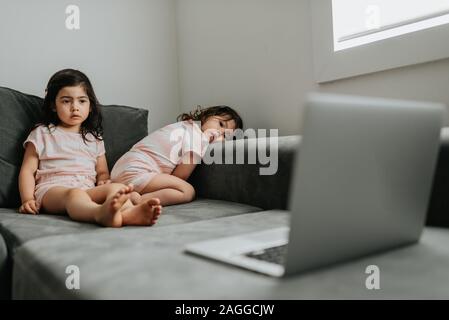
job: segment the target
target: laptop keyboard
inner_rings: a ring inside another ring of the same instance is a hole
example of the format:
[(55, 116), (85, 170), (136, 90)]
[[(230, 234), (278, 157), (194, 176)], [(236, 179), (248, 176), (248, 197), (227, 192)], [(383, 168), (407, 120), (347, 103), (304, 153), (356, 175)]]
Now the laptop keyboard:
[(267, 248), (262, 250), (253, 251), (245, 254), (245, 256), (256, 259), (272, 263), (283, 265), (285, 261), (285, 259), (287, 246), (286, 244), (284, 245)]

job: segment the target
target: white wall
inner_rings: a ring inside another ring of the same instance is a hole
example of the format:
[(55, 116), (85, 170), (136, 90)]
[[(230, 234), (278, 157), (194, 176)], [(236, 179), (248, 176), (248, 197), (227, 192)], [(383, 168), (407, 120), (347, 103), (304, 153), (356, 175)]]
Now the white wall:
[[(307, 0), (82, 0), (71, 1), (51, 0), (30, 1), (26, 0), (0, 0), (0, 85), (41, 96), (49, 77), (57, 70), (68, 67), (79, 68), (91, 78), (100, 101), (104, 104), (123, 104), (150, 109), (150, 131), (173, 121), (180, 112), (189, 110), (197, 105), (226, 104), (233, 106), (241, 113), (246, 127), (265, 128), (279, 128), (282, 135), (301, 133), (301, 106), (307, 92), (314, 90), (342, 93), (437, 101), (449, 104), (449, 59), (342, 80), (318, 86), (313, 80), (310, 11)], [(70, 31), (65, 28), (65, 9), (68, 4), (78, 4), (81, 10), (81, 31)]]
[[(174, 0), (76, 0), (72, 1), (50, 0), (0, 0), (0, 85), (41, 96), (50, 76), (58, 70), (69, 67), (78, 69), (86, 73), (92, 82), (97, 95), (102, 104), (121, 104), (145, 108), (150, 110), (149, 122), (151, 131), (173, 121), (180, 110), (178, 89), (175, 10)], [(79, 5), (81, 16), (81, 27), (79, 31), (68, 31), (65, 26), (66, 15), (65, 8), (70, 4)]]
[(186, 110), (197, 104), (232, 104), (240, 111), (248, 127), (269, 128), (279, 128), (282, 135), (301, 133), (301, 105), (307, 92), (312, 90), (350, 94), (358, 94), (407, 99), (430, 100), (449, 104), (449, 59), (361, 76), (318, 86), (313, 80), (310, 9), (307, 0), (177, 0), (178, 43), (181, 107)]
[[(387, 97), (394, 98), (441, 102), (449, 106), (449, 59), (437, 61), (400, 68), (385, 71), (356, 77), (337, 81), (320, 85), (319, 91), (374, 96)], [(449, 113), (446, 114), (445, 124), (449, 125)]]
[(271, 128), (279, 128), (281, 134), (297, 133), (299, 129), (301, 104), (305, 93), (315, 87), (311, 79), (312, 69), (308, 19), (308, 6), (305, 1), (291, 0), (177, 0), (178, 42), (181, 108), (188, 110), (197, 105), (227, 104), (234, 107), (240, 112), (246, 127)]

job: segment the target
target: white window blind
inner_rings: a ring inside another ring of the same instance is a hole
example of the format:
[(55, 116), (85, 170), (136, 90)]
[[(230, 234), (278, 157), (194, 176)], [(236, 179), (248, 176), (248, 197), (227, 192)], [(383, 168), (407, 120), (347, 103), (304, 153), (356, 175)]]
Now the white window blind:
[(333, 31), (334, 39), (334, 50), (337, 51), (409, 33), (449, 23), (449, 0), (332, 0)]

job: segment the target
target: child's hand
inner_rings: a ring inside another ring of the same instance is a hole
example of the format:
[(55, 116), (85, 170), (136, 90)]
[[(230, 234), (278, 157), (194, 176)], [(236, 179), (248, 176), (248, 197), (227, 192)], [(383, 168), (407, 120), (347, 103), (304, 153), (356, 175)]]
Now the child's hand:
[(221, 141), (222, 139), (222, 135), (219, 130), (213, 129), (207, 129), (205, 132), (205, 134), (209, 140), (209, 143), (215, 142), (217, 141)]
[(98, 186), (111, 183), (112, 182), (109, 178), (108, 180), (102, 180), (97, 182), (97, 186)]
[(36, 200), (32, 199), (33, 200), (28, 200), (26, 201), (20, 206), (19, 211), (20, 213), (31, 214), (38, 214), (39, 212), (39, 208), (36, 202)]

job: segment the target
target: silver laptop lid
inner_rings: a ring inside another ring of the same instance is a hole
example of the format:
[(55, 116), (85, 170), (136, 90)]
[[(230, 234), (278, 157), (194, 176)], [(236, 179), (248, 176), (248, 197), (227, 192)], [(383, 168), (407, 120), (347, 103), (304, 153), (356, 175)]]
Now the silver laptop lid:
[(323, 94), (309, 95), (305, 108), (303, 138), (300, 150), (296, 157), (289, 201), (289, 208), (292, 212), (288, 253), (285, 274), (290, 274), (417, 241), (422, 231), (439, 147), (439, 139), (445, 105), (421, 102)]

